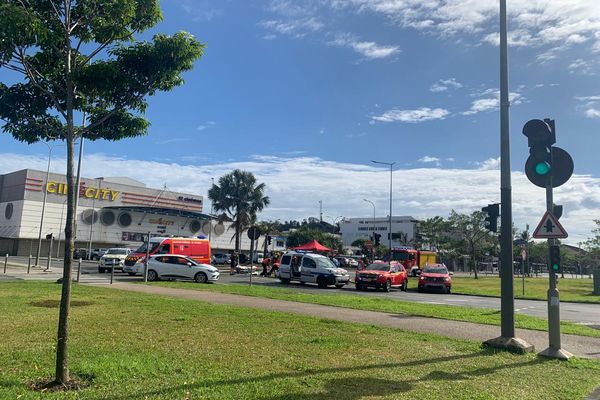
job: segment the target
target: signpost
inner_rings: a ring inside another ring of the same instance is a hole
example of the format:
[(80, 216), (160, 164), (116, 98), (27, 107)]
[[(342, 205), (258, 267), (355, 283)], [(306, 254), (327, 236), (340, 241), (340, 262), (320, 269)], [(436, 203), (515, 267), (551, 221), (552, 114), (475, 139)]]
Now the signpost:
[(251, 260), (250, 265), (250, 269), (249, 273), (250, 275), (249, 282), (249, 286), (252, 286), (253, 264), (254, 260), (255, 246), (255, 240), (256, 240), (260, 237), (261, 233), (259, 229), (255, 226), (253, 226), (248, 229), (247, 234), (251, 242), (250, 249), (250, 256)]
[(547, 210), (537, 227), (532, 236), (537, 239), (550, 239), (567, 238), (568, 234), (559, 222), (557, 218), (550, 212)]

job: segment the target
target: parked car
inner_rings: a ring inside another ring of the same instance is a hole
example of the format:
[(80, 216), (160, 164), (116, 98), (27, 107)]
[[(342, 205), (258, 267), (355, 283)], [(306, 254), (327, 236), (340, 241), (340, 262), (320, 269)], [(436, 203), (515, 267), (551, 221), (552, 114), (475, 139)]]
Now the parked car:
[(74, 250), (74, 256), (73, 254), (74, 259), (81, 259), (85, 260), (88, 259), (88, 250), (85, 248), (78, 248)]
[[(147, 277), (149, 281), (154, 281), (162, 279), (189, 279), (201, 283), (214, 282), (218, 280), (220, 274), (217, 268), (208, 264), (201, 264), (188, 257), (174, 254), (158, 254), (149, 256)], [(143, 274), (145, 258), (141, 258), (132, 266), (124, 266), (123, 270), (128, 273), (133, 274)]]
[(100, 260), (101, 257), (105, 254), (108, 249), (104, 248), (95, 248), (97, 249), (92, 249), (89, 259), (92, 260)]
[(281, 257), (279, 269), (279, 278), (282, 283), (289, 283), (292, 281), (298, 281), (301, 283), (316, 283), (319, 287), (324, 288), (330, 285), (335, 285), (336, 288), (341, 288), (349, 282), (350, 278), (348, 273), (345, 269), (337, 268), (329, 258), (321, 255), (309, 253), (288, 252)]
[(389, 292), (392, 287), (398, 287), (403, 291), (407, 291), (408, 279), (408, 275), (403, 265), (397, 262), (393, 261), (389, 264), (387, 262), (379, 261), (375, 261), (364, 269), (356, 272), (355, 285), (357, 290), (365, 290), (370, 287)]
[(212, 256), (212, 264), (216, 265), (219, 264), (229, 264), (231, 260), (231, 255), (229, 254), (221, 254), (217, 253)]
[(426, 264), (423, 268), (418, 283), (418, 291), (421, 292), (430, 289), (442, 290), (446, 293), (451, 293), (452, 280), (451, 276), (453, 273), (448, 271), (448, 270), (444, 264)]
[(98, 268), (98, 273), (103, 273), (112, 269), (124, 271), (123, 270), (125, 259), (129, 254), (132, 250), (125, 248), (109, 248), (100, 258)]

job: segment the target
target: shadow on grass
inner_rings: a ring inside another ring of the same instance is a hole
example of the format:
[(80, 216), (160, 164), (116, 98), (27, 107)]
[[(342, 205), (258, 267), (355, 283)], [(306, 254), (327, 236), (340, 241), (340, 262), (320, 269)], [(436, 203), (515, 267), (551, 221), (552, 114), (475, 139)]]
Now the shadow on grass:
[[(547, 360), (537, 358), (532, 360), (461, 372), (451, 373), (444, 371), (434, 371), (419, 379), (412, 379), (392, 381), (369, 377), (352, 379), (348, 378), (338, 378), (327, 381), (323, 386), (327, 391), (318, 395), (318, 399), (356, 399), (368, 394), (380, 396), (409, 391), (414, 383), (422, 381), (429, 381), (464, 380), (470, 377), (490, 374), (501, 369), (522, 367), (535, 365), (547, 362)], [(191, 385), (180, 385), (156, 390), (113, 397), (114, 400), (125, 399), (145, 398), (162, 395), (167, 395), (181, 391), (188, 391), (198, 388), (205, 388), (271, 381), (281, 379), (311, 377), (331, 373), (360, 372), (379, 369), (410, 367), (456, 361), (460, 360), (463, 365), (467, 365), (466, 360), (474, 358), (492, 356), (497, 353), (492, 349), (483, 349), (478, 352), (469, 354), (449, 356), (396, 363), (387, 363), (358, 366), (326, 368), (295, 372), (284, 372), (265, 375), (241, 378), (202, 381)], [(265, 397), (265, 399), (277, 400), (290, 399), (314, 399), (316, 394), (296, 393), (288, 393), (272, 397)], [(363, 384), (366, 389), (360, 389)], [(368, 389), (368, 393), (363, 392)]]

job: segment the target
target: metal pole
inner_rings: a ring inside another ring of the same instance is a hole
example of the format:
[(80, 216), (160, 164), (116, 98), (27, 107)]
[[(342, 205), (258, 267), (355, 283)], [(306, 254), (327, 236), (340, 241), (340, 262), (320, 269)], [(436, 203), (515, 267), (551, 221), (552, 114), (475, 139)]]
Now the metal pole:
[(144, 266), (144, 282), (147, 283), (148, 279), (148, 263), (149, 259), (150, 243), (150, 232), (148, 232), (147, 235), (147, 241), (146, 256)]
[(110, 283), (111, 285), (113, 284), (114, 276), (115, 265), (113, 261), (112, 269), (111, 267)]
[(7, 269), (7, 265), (9, 256), (8, 254), (5, 255), (4, 270), (4, 274), (6, 274)]
[(60, 247), (61, 235), (63, 229), (62, 225), (63, 221), (64, 208), (66, 201), (64, 201), (61, 210), (61, 215), (59, 229), (58, 239), (56, 255), (57, 259), (59, 258)]
[(501, 181), (500, 189), (501, 193), (501, 238), (500, 242), (501, 252), (500, 276), (501, 280), (501, 337), (489, 340), (483, 343), (493, 347), (523, 352), (533, 351), (533, 346), (521, 339), (515, 338), (514, 303), (514, 279), (512, 229), (512, 200), (509, 127), (509, 111), (508, 62), (507, 19), (506, 0), (500, 0), (500, 119)]
[(388, 165), (390, 168), (390, 198), (389, 221), (389, 233), (388, 231), (389, 246), (388, 263), (391, 267), (392, 251), (392, 200), (393, 178), (393, 166), (395, 162), (390, 163), (384, 162), (374, 161), (372, 160), (373, 163)]
[[(211, 205), (209, 222), (210, 222), (209, 238), (209, 242), (211, 241), (212, 231), (212, 221), (213, 207), (213, 203), (211, 199)], [(212, 186), (210, 187), (214, 186), (214, 178), (211, 178)]]
[(47, 267), (44, 271), (44, 272), (48, 272), (51, 271), (52, 258), (53, 240), (53, 235), (51, 234), (50, 238), (49, 249), (48, 254)]
[(47, 188), (49, 177), (49, 173), (51, 161), (51, 156), (53, 147), (49, 145), (45, 142), (42, 142), (48, 147), (49, 151), (47, 169), (46, 178), (44, 184), (42, 188), (43, 192), (43, 202), (42, 206), (40, 226), (39, 230), (38, 243), (35, 266), (39, 266), (39, 260), (41, 251), (42, 237), (43, 225), (45, 212), (45, 208), (47, 197)]
[[(79, 204), (80, 195), (81, 177), (81, 170), (82, 158), (84, 146), (84, 139), (82, 136), (80, 139), (80, 146), (79, 151), (77, 171), (76, 182), (76, 192), (74, 210), (74, 230), (75, 240), (77, 237), (77, 212)], [(83, 119), (83, 126), (85, 128), (86, 116), (84, 112)]]
[(501, 337), (510, 338), (515, 336), (514, 315), (514, 289), (513, 285), (514, 273), (512, 261), (512, 197), (510, 159), (509, 112), (508, 63), (507, 38), (506, 0), (500, 0), (500, 77), (501, 83), (500, 87), (501, 107), (501, 193), (501, 311)]
[[(88, 247), (88, 257), (91, 261), (92, 257), (92, 250), (93, 232), (93, 228), (95, 221), (94, 222), (95, 208), (95, 196), (92, 200), (92, 210), (90, 222), (89, 244)], [(101, 186), (102, 180), (100, 180), (99, 185), (99, 189), (101, 189)]]
[(27, 274), (30, 274), (31, 264), (31, 257), (32, 259), (31, 253), (28, 257), (28, 263)]
[(250, 254), (251, 260), (250, 267), (250, 271), (249, 286), (252, 286), (252, 274), (253, 270), (254, 254), (254, 243), (255, 241), (252, 237), (251, 239), (250, 250), (251, 256)]
[(80, 257), (78, 260), (77, 278), (77, 280), (78, 284), (80, 282), (80, 278), (81, 268), (82, 260)]
[(375, 258), (375, 248), (374, 243), (376, 231), (376, 213), (375, 204), (371, 201), (367, 199), (362, 199), (365, 201), (369, 203), (373, 206), (373, 233), (372, 238), (373, 236), (372, 249), (372, 259), (374, 262)]

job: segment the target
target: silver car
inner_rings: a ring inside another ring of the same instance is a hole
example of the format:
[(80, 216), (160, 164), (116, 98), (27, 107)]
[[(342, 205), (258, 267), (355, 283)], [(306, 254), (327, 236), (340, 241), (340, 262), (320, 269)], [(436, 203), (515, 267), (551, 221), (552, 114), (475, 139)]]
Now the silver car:
[[(187, 279), (202, 283), (214, 282), (218, 280), (220, 274), (217, 268), (207, 264), (201, 264), (186, 256), (171, 254), (158, 254), (149, 256), (148, 265), (148, 281), (154, 281), (164, 279)], [(123, 271), (132, 274), (144, 274), (144, 258), (142, 258), (132, 266), (124, 266)]]

